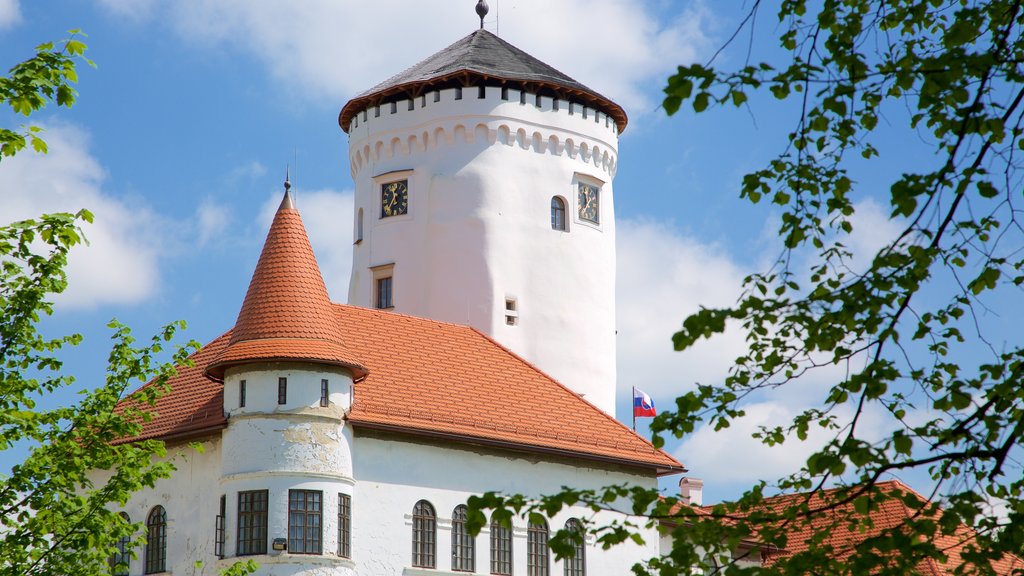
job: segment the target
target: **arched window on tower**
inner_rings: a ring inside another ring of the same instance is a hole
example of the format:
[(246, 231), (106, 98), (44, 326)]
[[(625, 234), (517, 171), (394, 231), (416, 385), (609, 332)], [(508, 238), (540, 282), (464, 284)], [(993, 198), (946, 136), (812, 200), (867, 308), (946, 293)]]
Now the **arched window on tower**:
[(542, 519), (540, 524), (530, 523), (528, 529), (527, 576), (549, 576), (549, 549), (548, 545), (549, 533), (549, 529), (547, 523)]
[(161, 573), (166, 571), (166, 538), (167, 520), (166, 513), (163, 507), (158, 505), (151, 510), (147, 519), (147, 534), (145, 550), (144, 573), (149, 574)]
[(415, 504), (413, 512), (412, 557), (412, 563), (413, 567), (436, 568), (436, 514), (433, 506), (425, 500), (420, 500)]
[(475, 572), (475, 542), (473, 537), (466, 531), (467, 509), (466, 505), (459, 505), (452, 512), (452, 571)]
[(565, 203), (563, 199), (555, 195), (551, 200), (551, 227), (555, 230), (566, 231), (565, 207)]
[(582, 524), (578, 519), (572, 518), (566, 522), (565, 527), (567, 531), (575, 533), (579, 535), (579, 541), (573, 544), (573, 555), (570, 557), (566, 557), (563, 561), (565, 576), (586, 576), (585, 541), (585, 532)]

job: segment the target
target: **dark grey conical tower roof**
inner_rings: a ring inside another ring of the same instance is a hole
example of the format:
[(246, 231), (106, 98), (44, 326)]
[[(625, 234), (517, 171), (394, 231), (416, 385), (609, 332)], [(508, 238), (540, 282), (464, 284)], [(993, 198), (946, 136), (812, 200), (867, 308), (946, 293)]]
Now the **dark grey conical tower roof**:
[(604, 112), (614, 119), (620, 132), (626, 127), (627, 119), (624, 109), (607, 98), (484, 29), (480, 29), (400, 73), (361, 93), (346, 104), (339, 115), (339, 124), (346, 131), (353, 116), (366, 108), (388, 102), (416, 97), (429, 90), (457, 86), (473, 86), (488, 85), (503, 86), (551, 95), (562, 99), (580, 102)]

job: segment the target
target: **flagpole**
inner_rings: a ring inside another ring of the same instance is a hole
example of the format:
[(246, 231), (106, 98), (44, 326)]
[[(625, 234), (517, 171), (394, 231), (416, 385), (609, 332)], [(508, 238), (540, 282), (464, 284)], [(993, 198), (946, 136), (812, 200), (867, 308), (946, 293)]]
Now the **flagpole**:
[(632, 429), (635, 433), (636, 427), (636, 421), (635, 398), (635, 392), (636, 390), (634, 385), (632, 388), (632, 393), (630, 401), (631, 403), (631, 411), (633, 415), (632, 420)]

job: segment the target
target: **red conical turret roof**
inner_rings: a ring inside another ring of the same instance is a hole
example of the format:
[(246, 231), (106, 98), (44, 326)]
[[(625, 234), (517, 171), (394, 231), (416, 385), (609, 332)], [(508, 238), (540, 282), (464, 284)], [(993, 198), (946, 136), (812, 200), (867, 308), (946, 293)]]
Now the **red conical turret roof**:
[(208, 365), (205, 372), (211, 377), (222, 381), (226, 367), (255, 362), (278, 361), (299, 361), (348, 367), (356, 378), (365, 375), (366, 369), (354, 359), (344, 345), (344, 339), (303, 224), (286, 184), (286, 193), (272, 223), (227, 347)]

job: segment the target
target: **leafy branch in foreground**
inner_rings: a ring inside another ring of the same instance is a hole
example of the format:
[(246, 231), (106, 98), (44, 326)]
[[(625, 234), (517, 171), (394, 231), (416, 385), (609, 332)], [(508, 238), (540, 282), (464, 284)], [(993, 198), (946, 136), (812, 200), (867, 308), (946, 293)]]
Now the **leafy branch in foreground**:
[[(1000, 331), (998, 317), (1019, 317), (1024, 277), (1024, 232), (1019, 221), (1022, 181), (1019, 154), (1024, 148), (1024, 11), (1020, 0), (939, 1), (899, 0), (782, 0), (778, 5), (780, 59), (719, 69), (713, 62), (680, 67), (666, 84), (664, 106), (671, 116), (688, 104), (697, 113), (784, 100), (796, 119), (777, 156), (743, 179), (739, 196), (755, 204), (767, 201), (779, 214), (780, 255), (771, 268), (745, 278), (742, 295), (733, 307), (702, 310), (686, 319), (672, 340), (677, 351), (736, 327), (745, 333), (747, 348), (721, 383), (701, 385), (677, 398), (675, 411), (661, 414), (652, 425), (659, 446), (665, 435), (683, 436), (705, 423), (718, 430), (745, 416), (745, 403), (796, 385), (807, 372), (828, 368), (829, 384), (802, 394), (821, 393), (787, 424), (763, 429), (757, 435), (767, 446), (807, 439), (812, 430), (825, 429), (832, 437), (797, 470), (776, 482), (760, 481), (735, 501), (703, 510), (643, 495), (638, 515), (674, 531), (673, 551), (634, 569), (639, 573), (682, 574), (696, 566), (734, 573), (906, 574), (930, 559), (945, 561), (952, 553), (965, 562), (950, 565), (953, 573), (991, 573), (1008, 552), (1022, 552), (1024, 502), (1024, 351), (1018, 330)], [(882, 195), (857, 180), (895, 162), (905, 171), (887, 184), (890, 221), (901, 229), (862, 265), (849, 246), (859, 202)], [(839, 530), (870, 531), (874, 513), (889, 499), (906, 505), (908, 520), (853, 549), (837, 550), (828, 535)], [(733, 561), (747, 541), (769, 550), (786, 549), (790, 535), (814, 526), (806, 551), (777, 555), (762, 567)], [(926, 475), (934, 488), (925, 499), (876, 486), (893, 473)], [(574, 500), (607, 507), (606, 495), (566, 490), (520, 510), (547, 512)], [(761, 2), (755, 1), (730, 41), (755, 33)], [(924, 142), (934, 155), (913, 158), (891, 142)], [(799, 495), (766, 501), (768, 491)], [(482, 504), (501, 506), (520, 503), (499, 498)], [(993, 501), (1004, 504), (1009, 515), (993, 512)]]
[[(13, 66), (6, 77), (0, 76), (0, 103), (6, 104), (16, 113), (26, 117), (46, 106), (47, 102), (54, 102), (59, 106), (72, 107), (78, 94), (72, 86), (78, 79), (75, 63), (80, 60), (91, 66), (95, 66), (93, 62), (84, 56), (86, 46), (80, 38), (85, 35), (79, 30), (71, 30), (69, 38), (59, 42), (47, 42), (36, 47), (34, 56)], [(41, 127), (29, 125), (19, 132), (0, 126), (0, 162), (5, 157), (13, 156), (29, 143), (36, 152), (46, 153), (47, 149), (46, 143), (39, 135), (42, 131)]]

